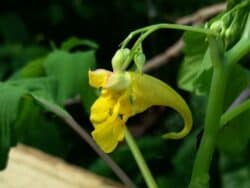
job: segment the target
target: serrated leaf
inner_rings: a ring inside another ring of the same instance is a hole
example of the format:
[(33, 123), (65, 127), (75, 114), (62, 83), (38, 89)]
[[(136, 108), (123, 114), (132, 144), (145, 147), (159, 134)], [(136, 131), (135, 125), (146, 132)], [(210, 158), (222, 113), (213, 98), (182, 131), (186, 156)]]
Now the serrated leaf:
[(16, 87), (20, 87), (24, 88), (31, 93), (41, 96), (47, 99), (53, 99), (56, 95), (57, 92), (55, 91), (57, 90), (56, 86), (56, 82), (54, 78), (50, 77), (42, 77), (40, 78), (29, 78), (25, 79), (11, 80), (7, 82), (8, 84)]
[[(31, 113), (35, 113), (35, 109), (32, 109), (27, 112), (25, 105), (20, 106), (21, 99), (31, 93), (51, 99), (54, 92), (54, 84), (53, 79), (48, 78), (37, 78), (18, 80), (11, 80), (4, 83), (0, 83), (0, 88), (1, 92), (0, 99), (0, 169), (4, 168), (6, 164), (10, 147), (16, 143), (16, 141), (21, 139), (28, 131), (25, 131), (24, 128), (26, 124), (25, 123), (21, 124), (20, 122), (20, 118), (22, 119), (25, 113), (26, 119), (30, 119), (30, 121), (36, 117), (38, 117)], [(37, 119), (32, 122), (36, 125), (37, 120)], [(21, 110), (20, 112), (19, 107)]]
[(208, 45), (207, 44), (205, 35), (191, 32), (185, 32), (184, 37), (185, 46), (184, 51), (185, 56), (184, 61), (183, 61), (179, 70), (178, 77), (178, 86), (183, 89), (196, 94), (197, 95), (206, 95), (209, 91), (212, 72), (212, 66), (210, 60), (210, 56), (208, 48), (207, 50)]
[(88, 70), (95, 67), (96, 62), (95, 57), (95, 52), (91, 50), (91, 51), (82, 52), (70, 53), (63, 51), (56, 51), (51, 53), (45, 60), (44, 65), (47, 75), (54, 77), (57, 83), (58, 91), (56, 96), (56, 100), (59, 104), (63, 104), (68, 98), (74, 97), (79, 94), (82, 96), (83, 101), (87, 100), (89, 99), (85, 96), (92, 88), (88, 84)]

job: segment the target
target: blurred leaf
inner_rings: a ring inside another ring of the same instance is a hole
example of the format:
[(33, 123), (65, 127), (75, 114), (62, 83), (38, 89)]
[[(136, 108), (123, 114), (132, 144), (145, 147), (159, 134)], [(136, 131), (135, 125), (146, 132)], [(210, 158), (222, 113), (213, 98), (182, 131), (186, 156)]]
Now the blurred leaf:
[(250, 167), (248, 163), (248, 166), (246, 166), (231, 172), (223, 174), (222, 179), (223, 187), (226, 188), (249, 188), (250, 186)]
[(56, 155), (61, 157), (65, 157), (69, 149), (68, 145), (64, 139), (62, 134), (60, 130), (61, 130), (61, 126), (54, 122), (52, 118), (47, 118), (44, 113), (44, 112), (34, 101), (29, 95), (22, 100), (22, 105), (19, 111), (19, 115), (15, 125), (16, 132), (18, 136), (18, 141), (29, 145), (35, 147), (39, 148), (51, 154)]
[(81, 39), (76, 37), (72, 37), (68, 39), (62, 43), (60, 49), (61, 47), (61, 50), (69, 51), (76, 47), (81, 46), (85, 46), (89, 47), (93, 49), (97, 49), (98, 48), (98, 44), (90, 40), (86, 39)]
[(22, 42), (26, 41), (28, 37), (28, 33), (25, 25), (21, 17), (14, 13), (7, 13), (1, 16), (0, 17), (0, 33), (3, 37), (5, 42)]
[(35, 94), (41, 96), (45, 97), (44, 98), (52, 100), (56, 95), (57, 91), (56, 82), (52, 77), (43, 77), (39, 78), (30, 78), (14, 80), (9, 80), (8, 83), (13, 86), (17, 87), (21, 87), (24, 88), (29, 91), (29, 93)]
[(45, 76), (45, 72), (43, 64), (44, 62), (44, 58), (39, 58), (31, 61), (25, 66), (16, 73), (13, 75), (12, 75), (11, 79), (19, 79), (40, 77)]
[(48, 8), (48, 15), (50, 22), (54, 25), (56, 25), (62, 22), (64, 18), (64, 10), (61, 4), (60, 4), (53, 3), (49, 5)]
[(20, 68), (25, 64), (28, 62), (38, 58), (40, 58), (48, 54), (48, 49), (42, 46), (30, 45), (32, 46), (21, 46), (19, 51), (17, 51), (16, 55), (13, 56), (13, 61), (12, 63), (15, 69)]
[(85, 1), (70, 1), (71, 3), (71, 5), (77, 15), (82, 18), (87, 20), (91, 21), (98, 10), (95, 10), (99, 8), (100, 7), (95, 6), (93, 3)]
[(0, 67), (4, 66), (2, 64), (7, 67), (13, 72), (18, 70), (18, 68), (20, 68), (25, 64), (30, 61), (32, 61), (37, 58), (40, 58), (48, 53), (48, 49), (44, 47), (40, 46), (33, 45), (29, 46), (24, 46), (20, 44), (8, 44), (4, 45), (0, 45)]
[(6, 75), (8, 71), (8, 64), (6, 63), (0, 63), (0, 81), (3, 80)]
[(78, 94), (82, 94), (81, 95), (83, 102), (90, 100), (84, 95), (89, 92), (88, 90), (92, 89), (88, 84), (88, 70), (95, 67), (96, 62), (95, 57), (95, 52), (91, 50), (92, 51), (80, 52), (70, 53), (63, 51), (57, 51), (53, 52), (45, 59), (44, 64), (45, 69), (48, 76), (54, 77), (57, 83), (57, 87), (58, 89), (57, 94), (55, 99), (59, 104), (63, 104), (67, 99), (74, 97)]
[(1, 92), (0, 99), (0, 153), (0, 169), (1, 169), (5, 168), (8, 157), (8, 153), (11, 146), (15, 144), (12, 134), (13, 130), (12, 125), (14, 122), (17, 116), (19, 102), (22, 96), (27, 92), (24, 88), (20, 87), (15, 87), (11, 86), (8, 84), (4, 83), (0, 83), (0, 88)]
[[(242, 153), (246, 147), (249, 141), (250, 137), (250, 128), (249, 124), (250, 110), (246, 111), (235, 118), (230, 122), (226, 125), (224, 127), (219, 133), (217, 141), (218, 145), (218, 148), (222, 151), (226, 152), (233, 155)], [(229, 108), (228, 107), (240, 93), (240, 92), (248, 86), (250, 82), (250, 71), (237, 65), (235, 65), (234, 69), (233, 67), (234, 72), (235, 73), (231, 74), (229, 79), (230, 81), (226, 90), (225, 103), (225, 108)]]

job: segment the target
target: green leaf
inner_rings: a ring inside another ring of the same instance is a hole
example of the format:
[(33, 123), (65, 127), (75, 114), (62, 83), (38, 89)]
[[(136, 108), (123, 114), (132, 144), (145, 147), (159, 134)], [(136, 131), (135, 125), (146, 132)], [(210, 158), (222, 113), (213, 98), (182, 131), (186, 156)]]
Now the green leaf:
[[(223, 127), (219, 133), (217, 141), (218, 147), (221, 151), (226, 152), (229, 154), (233, 155), (240, 154), (245, 150), (248, 143), (249, 143), (250, 137), (250, 128), (249, 124), (250, 110), (247, 110), (235, 118)], [(227, 109), (230, 105), (238, 96), (241, 92), (243, 90), (249, 85), (250, 81), (249, 76), (250, 78), (250, 71), (244, 68), (243, 68), (239, 65), (235, 65), (235, 67), (233, 67), (234, 72), (230, 75), (229, 79), (230, 83), (229, 81), (226, 91), (225, 102), (225, 109)]]
[(33, 60), (29, 62), (22, 68), (13, 74), (9, 80), (13, 80), (29, 78), (33, 78), (45, 76), (45, 71), (43, 66), (44, 58), (39, 58), (34, 60)]
[(1, 169), (5, 168), (8, 157), (8, 153), (11, 146), (15, 144), (15, 141), (12, 134), (13, 130), (12, 126), (17, 116), (19, 102), (22, 96), (28, 92), (23, 88), (21, 87), (15, 87), (5, 83), (0, 83), (0, 88), (1, 92), (0, 99), (0, 169)]
[(56, 82), (54, 78), (50, 77), (43, 77), (39, 78), (31, 78), (15, 80), (11, 80), (7, 82), (9, 84), (16, 87), (20, 87), (24, 88), (30, 92), (30, 93), (35, 94), (51, 100), (55, 97), (57, 93)]
[(7, 58), (10, 63), (8, 63), (8, 67), (12, 70), (16, 70), (21, 67), (28, 62), (29, 62), (37, 58), (38, 58), (42, 57), (48, 53), (48, 49), (47, 49), (44, 47), (35, 45), (25, 46), (24, 46), (20, 44), (3, 44), (5, 45), (0, 45), (0, 60), (5, 61), (6, 61)]
[(95, 57), (95, 52), (91, 50), (90, 51), (82, 52), (70, 53), (63, 51), (56, 51), (51, 53), (45, 60), (44, 65), (47, 75), (55, 78), (57, 85), (58, 90), (55, 98), (57, 103), (62, 104), (68, 99), (74, 97), (79, 94), (81, 95), (83, 102), (88, 103), (89, 98), (88, 98), (90, 90), (94, 90), (88, 85), (88, 70), (95, 67), (96, 62)]
[[(30, 92), (34, 94), (40, 95), (47, 98), (53, 98), (51, 96), (54, 92), (54, 87), (53, 89), (54, 84), (53, 80), (49, 78), (32, 78), (34, 79), (12, 80), (8, 81), (4, 83), (0, 83), (0, 88), (1, 92), (0, 99), (0, 169), (3, 169), (5, 167), (8, 156), (9, 148), (14, 145), (18, 141), (28, 132), (24, 127), (27, 125), (27, 120), (26, 123), (21, 123), (24, 117), (29, 120), (33, 122), (33, 125), (37, 126), (37, 122), (41, 122), (34, 117), (38, 117), (39, 114), (33, 114), (37, 111), (34, 109), (30, 109), (29, 106), (24, 103), (21, 103), (21, 99), (25, 99)], [(33, 128), (34, 130), (38, 130), (37, 128)]]
[(210, 57), (209, 50), (207, 50), (207, 46), (208, 46), (205, 40), (205, 36), (201, 34), (190, 32), (185, 32), (184, 37), (185, 46), (184, 51), (185, 56), (184, 61), (183, 61), (179, 70), (178, 77), (178, 86), (182, 89), (186, 90), (193, 93), (197, 95), (206, 95), (208, 92), (210, 87), (210, 83), (212, 74), (212, 66), (210, 61)]
[(76, 47), (81, 46), (85, 46), (89, 47), (93, 49), (97, 49), (98, 48), (98, 44), (90, 40), (86, 39), (81, 39), (76, 37), (72, 37), (68, 39), (62, 43), (60, 49), (65, 51), (69, 51)]
[[(57, 122), (55, 118), (45, 115), (44, 111), (39, 104), (38, 106), (37, 103), (30, 95), (22, 99), (19, 110), (19, 114), (15, 124), (15, 128), (18, 141), (26, 144), (43, 150), (48, 153), (62, 157), (66, 157), (69, 149), (69, 144), (65, 140), (62, 133), (62, 125)], [(47, 100), (42, 98), (45, 102)], [(41, 97), (36, 97), (40, 99)]]
[(25, 78), (40, 77), (45, 75), (45, 71), (43, 66), (44, 60), (44, 58), (40, 58), (33, 60), (28, 63), (25, 67), (20, 70), (20, 76), (21, 78)]

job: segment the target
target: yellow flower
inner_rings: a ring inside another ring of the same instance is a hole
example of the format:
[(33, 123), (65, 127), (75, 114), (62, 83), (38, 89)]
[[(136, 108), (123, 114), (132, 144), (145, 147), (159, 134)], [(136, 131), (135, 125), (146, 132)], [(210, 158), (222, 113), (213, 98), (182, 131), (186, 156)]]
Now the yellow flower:
[(103, 69), (99, 69), (95, 71), (89, 71), (89, 81), (90, 85), (97, 88), (101, 88), (101, 94), (100, 96), (91, 107), (91, 112), (90, 119), (94, 127), (92, 135), (97, 144), (101, 147), (104, 152), (108, 153), (113, 151), (120, 141), (122, 141), (124, 137), (124, 126), (129, 117), (144, 111), (151, 106), (155, 105), (166, 106), (173, 108), (181, 115), (184, 121), (184, 127), (181, 131), (176, 133), (174, 132), (163, 135), (164, 138), (178, 139), (183, 137), (190, 132), (192, 125), (192, 115), (187, 105), (180, 95), (177, 93), (169, 86), (163, 82), (157, 79), (145, 74), (133, 72), (111, 72)]

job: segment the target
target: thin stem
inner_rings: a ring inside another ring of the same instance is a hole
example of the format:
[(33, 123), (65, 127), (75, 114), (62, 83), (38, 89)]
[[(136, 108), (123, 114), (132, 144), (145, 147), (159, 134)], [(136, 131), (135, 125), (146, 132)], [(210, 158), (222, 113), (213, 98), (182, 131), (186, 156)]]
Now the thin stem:
[(159, 23), (161, 24), (157, 24), (144, 27), (136, 30), (130, 33), (121, 44), (121, 48), (124, 48), (133, 37), (138, 34), (152, 29), (154, 28), (161, 29), (173, 29), (186, 31), (190, 31), (202, 33), (212, 35), (217, 35), (216, 33), (208, 29), (204, 29), (204, 28), (190, 26), (178, 24), (173, 24), (163, 23)]
[(137, 49), (141, 44), (146, 37), (156, 30), (156, 28), (152, 28), (154, 29), (149, 30), (143, 34), (141, 34), (141, 35), (137, 41), (136, 41), (131, 50), (129, 57), (124, 63), (122, 66), (122, 70), (124, 70), (128, 67), (134, 56), (137, 50)]
[(113, 171), (127, 187), (131, 188), (135, 188), (136, 187), (135, 185), (121, 168), (106, 154), (101, 150), (85, 130), (72, 118), (64, 118), (64, 120), (79, 136), (88, 143), (97, 154), (106, 162)]
[(143, 27), (145, 28), (141, 28), (136, 30), (132, 32), (123, 40), (121, 44), (121, 48), (125, 48), (133, 37), (141, 33), (146, 31), (147, 29), (148, 31), (148, 27)]
[(224, 52), (218, 52), (219, 48), (218, 49), (219, 43), (216, 47), (216, 44), (214, 45), (215, 40), (213, 39), (209, 41), (210, 45), (211, 58), (214, 68), (212, 79), (211, 87), (209, 95), (204, 130), (204, 134), (202, 138), (200, 146), (198, 150), (194, 164), (191, 180), (190, 185), (189, 183), (189, 188), (209, 188), (209, 170), (215, 148), (216, 142), (216, 137), (218, 133), (220, 126), (220, 117), (221, 117), (224, 98), (225, 88), (227, 75), (229, 67), (226, 67), (223, 56), (221, 54)]
[(123, 70), (125, 70), (129, 65), (132, 60), (134, 54), (137, 49), (141, 44), (145, 38), (146, 38), (153, 32), (160, 29), (174, 29), (178, 30), (191, 31), (205, 34), (209, 35), (213, 35), (216, 36), (217, 34), (213, 31), (207, 29), (190, 26), (175, 24), (168, 24), (162, 23), (164, 24), (158, 24), (149, 26), (136, 30), (128, 35), (128, 36), (122, 43), (121, 48), (124, 48), (134, 36), (141, 33), (141, 35), (137, 40), (133, 46), (131, 50), (131, 54), (122, 67)]
[(250, 109), (250, 99), (249, 99), (235, 107), (233, 107), (233, 108), (222, 115), (220, 123), (221, 128), (227, 123), (231, 120), (236, 117), (240, 114), (244, 112), (249, 109)]
[(156, 188), (158, 187), (147, 165), (134, 139), (131, 134), (127, 128), (125, 128), (125, 137), (128, 145), (134, 157), (137, 164), (148, 187), (149, 188)]
[(31, 94), (35, 100), (36, 99), (43, 106), (49, 111), (55, 114), (63, 120), (65, 121), (65, 123), (69, 125), (84, 141), (88, 143), (91, 147), (107, 164), (126, 186), (127, 187), (131, 188), (135, 188), (136, 187), (134, 184), (122, 169), (106, 154), (105, 154), (93, 140), (89, 135), (73, 118), (70, 114), (58, 105), (54, 103), (40, 97), (33, 94)]

